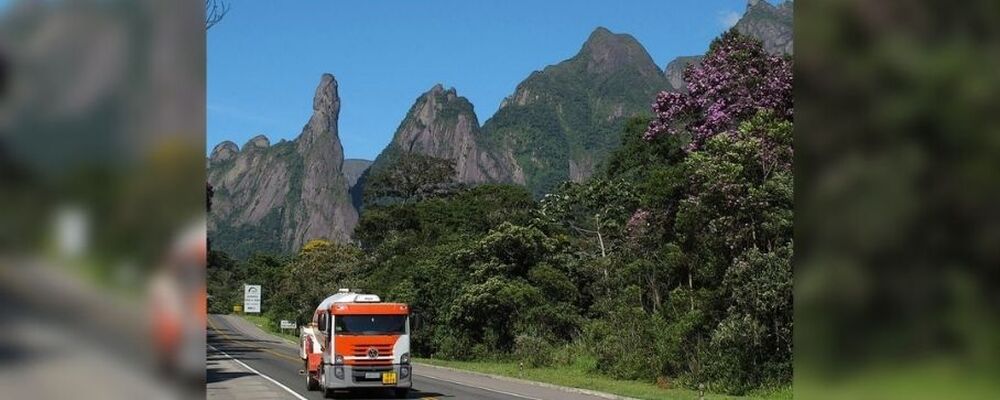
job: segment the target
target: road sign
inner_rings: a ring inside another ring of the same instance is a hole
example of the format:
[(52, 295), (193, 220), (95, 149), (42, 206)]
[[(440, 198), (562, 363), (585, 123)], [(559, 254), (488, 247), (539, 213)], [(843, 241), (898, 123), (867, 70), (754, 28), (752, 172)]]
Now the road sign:
[(280, 323), (280, 329), (296, 329), (297, 325), (295, 321), (281, 320)]
[(261, 299), (261, 285), (245, 285), (244, 296), (244, 312), (249, 313), (260, 313)]

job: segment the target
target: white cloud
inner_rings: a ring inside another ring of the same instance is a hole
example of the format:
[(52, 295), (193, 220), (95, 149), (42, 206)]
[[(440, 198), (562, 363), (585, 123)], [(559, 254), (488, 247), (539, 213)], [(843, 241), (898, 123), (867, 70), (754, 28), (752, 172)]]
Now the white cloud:
[(732, 27), (739, 21), (742, 16), (741, 14), (735, 11), (724, 11), (719, 13), (719, 22), (726, 30)]

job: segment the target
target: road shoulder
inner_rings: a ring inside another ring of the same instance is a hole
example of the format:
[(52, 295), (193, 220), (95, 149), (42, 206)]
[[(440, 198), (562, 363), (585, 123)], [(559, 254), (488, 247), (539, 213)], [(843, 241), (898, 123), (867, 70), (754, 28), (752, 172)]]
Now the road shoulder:
[[(541, 389), (552, 390), (556, 390), (571, 394), (586, 396), (580, 398), (598, 398), (616, 400), (638, 400), (633, 398), (593, 390), (569, 387), (534, 381), (478, 372), (421, 363), (414, 363), (414, 365), (419, 367), (422, 371), (421, 375), (427, 376), (425, 372), (430, 371), (434, 377), (438, 377), (465, 385), (464, 381), (474, 385), (493, 380), (500, 382), (505, 382), (518, 385), (527, 385), (537, 387)], [(570, 398), (568, 397), (558, 397), (561, 398)], [(472, 377), (476, 379), (469, 379)]]

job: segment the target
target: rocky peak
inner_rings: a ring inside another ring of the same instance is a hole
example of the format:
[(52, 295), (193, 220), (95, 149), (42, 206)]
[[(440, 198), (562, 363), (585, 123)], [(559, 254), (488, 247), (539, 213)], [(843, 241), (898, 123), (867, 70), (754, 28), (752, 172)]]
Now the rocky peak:
[(244, 150), (249, 150), (253, 149), (266, 148), (270, 147), (270, 142), (268, 138), (263, 134), (259, 134), (250, 139), (243, 147)]
[(417, 98), (404, 124), (413, 118), (423, 126), (429, 126), (437, 122), (439, 117), (460, 118), (467, 122), (473, 122), (478, 126), (478, 121), (475, 116), (472, 105), (467, 98), (458, 96), (456, 88), (444, 89), (443, 85), (439, 83)]
[[(333, 75), (326, 73), (321, 76), (321, 80), (315, 91), (313, 102), (313, 113), (298, 140), (299, 150), (304, 152), (313, 146), (340, 145), (337, 133), (337, 125), (340, 108), (340, 100), (338, 92), (338, 84)], [(342, 154), (342, 148), (335, 151)]]
[(232, 159), (239, 153), (239, 147), (234, 142), (226, 140), (220, 143), (213, 148), (210, 157), (210, 162), (215, 163), (224, 162)]
[(773, 5), (767, 1), (761, 0), (749, 0), (746, 12), (734, 27), (741, 33), (761, 40), (766, 51), (772, 54), (793, 54), (793, 7), (791, 1), (786, 1), (778, 6)]
[(575, 59), (583, 57), (587, 61), (586, 68), (587, 72), (601, 74), (620, 70), (631, 67), (638, 73), (644, 76), (659, 75), (660, 71), (648, 53), (635, 38), (627, 34), (616, 34), (603, 27), (598, 27), (590, 35)]
[[(312, 115), (297, 138), (291, 142), (282, 141), (272, 146), (266, 136), (258, 135), (245, 144), (241, 152), (232, 142), (217, 145), (209, 164), (208, 182), (218, 189), (209, 221), (209, 230), (221, 238), (214, 243), (221, 249), (243, 257), (258, 251), (293, 252), (309, 240), (318, 238), (343, 242), (349, 239), (358, 216), (349, 193), (349, 182), (343, 173), (343, 151), (337, 128), (340, 106), (336, 80), (331, 74), (323, 74), (314, 94)], [(231, 158), (236, 162), (229, 163), (210, 162)], [(238, 240), (232, 240), (234, 232), (241, 232)]]
[(466, 140), (479, 129), (478, 120), (475, 115), (472, 104), (464, 97), (458, 96), (456, 89), (452, 88), (445, 90), (443, 85), (437, 84), (429, 90), (418, 97), (407, 116), (402, 122), (394, 137), (393, 143), (405, 151), (415, 151), (434, 156), (450, 156), (444, 148), (449, 145), (446, 136), (457, 131)]
[(483, 150), (480, 141), (480, 126), (472, 104), (465, 97), (459, 96), (456, 89), (437, 84), (418, 97), (395, 133), (392, 141), (371, 166), (371, 171), (378, 171), (392, 164), (401, 153), (413, 153), (455, 161), (456, 178), (460, 183), (477, 183), (495, 181), (511, 181), (510, 161), (499, 160), (493, 155)]
[(321, 77), (320, 82), (315, 91), (313, 103), (313, 110), (318, 113), (335, 114), (339, 114), (340, 104), (340, 100), (338, 92), (338, 84), (334, 76), (328, 73), (324, 73)]

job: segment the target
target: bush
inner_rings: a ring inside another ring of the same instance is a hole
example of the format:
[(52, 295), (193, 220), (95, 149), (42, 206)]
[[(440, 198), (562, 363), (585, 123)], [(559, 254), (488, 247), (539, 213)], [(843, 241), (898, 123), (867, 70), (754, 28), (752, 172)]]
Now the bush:
[(596, 360), (581, 339), (573, 342), (556, 347), (553, 352), (552, 356), (553, 364), (563, 366), (571, 366), (581, 371), (596, 372)]
[[(592, 320), (584, 329), (584, 337), (597, 359), (597, 367), (600, 372), (617, 379), (641, 380), (653, 381), (658, 371), (658, 358), (656, 352), (653, 320), (642, 308), (621, 301), (609, 305), (608, 314), (599, 319)], [(638, 298), (638, 296), (629, 296), (639, 289), (629, 286), (622, 298)]]
[(436, 358), (452, 360), (468, 360), (472, 358), (472, 351), (473, 343), (466, 337), (447, 334), (440, 334), (435, 336), (434, 344), (437, 350), (433, 355)]
[(555, 358), (555, 350), (552, 344), (539, 336), (523, 334), (516, 337), (515, 342), (514, 357), (526, 365), (532, 368), (550, 366), (554, 364)]

